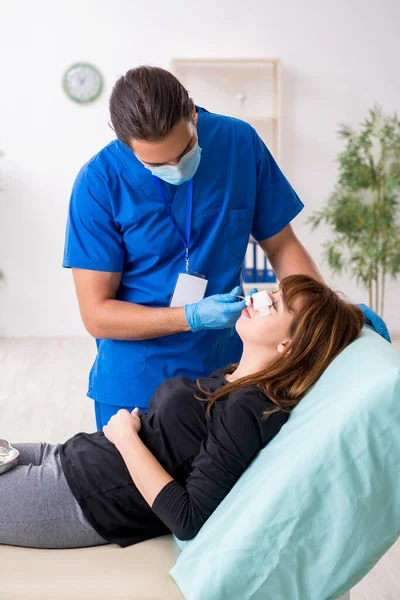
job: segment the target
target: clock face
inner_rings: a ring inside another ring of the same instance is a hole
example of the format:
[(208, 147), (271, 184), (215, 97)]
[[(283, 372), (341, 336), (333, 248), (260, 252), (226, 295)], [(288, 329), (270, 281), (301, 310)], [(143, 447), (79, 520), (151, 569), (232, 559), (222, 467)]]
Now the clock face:
[(101, 74), (94, 66), (88, 63), (76, 63), (69, 68), (65, 74), (63, 80), (63, 87), (68, 96), (73, 100), (80, 103), (86, 103), (95, 100), (101, 92), (103, 83)]

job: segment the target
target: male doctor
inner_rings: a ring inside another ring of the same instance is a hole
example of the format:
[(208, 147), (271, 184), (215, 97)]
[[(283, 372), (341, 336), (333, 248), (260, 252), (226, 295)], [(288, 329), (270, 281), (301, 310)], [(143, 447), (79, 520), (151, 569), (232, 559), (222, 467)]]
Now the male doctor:
[(88, 395), (94, 401), (97, 426), (99, 431), (120, 408), (147, 410), (150, 398), (164, 379), (176, 376), (201, 377), (240, 358), (241, 342), (233, 327), (246, 303), (228, 293), (241, 294), (241, 270), (250, 234), (256, 239), (268, 258), (279, 280), (290, 274), (303, 273), (321, 279), (312, 259), (295, 235), (290, 224), (304, 206), (251, 125), (240, 120), (212, 113), (194, 104), (182, 84), (169, 72), (159, 68), (144, 66), (129, 71), (116, 82), (110, 98), (111, 121), (117, 137), (82, 167), (76, 179), (70, 201), (63, 266), (72, 269), (82, 319), (89, 333), (96, 338), (97, 356), (90, 373)]

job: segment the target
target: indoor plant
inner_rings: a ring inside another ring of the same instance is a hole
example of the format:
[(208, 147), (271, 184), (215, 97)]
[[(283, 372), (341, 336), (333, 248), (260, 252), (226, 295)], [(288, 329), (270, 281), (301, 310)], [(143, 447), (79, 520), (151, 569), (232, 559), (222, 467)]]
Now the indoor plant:
[(334, 238), (324, 243), (324, 256), (333, 272), (341, 274), (343, 270), (348, 270), (369, 293), (369, 304), (382, 318), (384, 310), (385, 284), (388, 277), (395, 279), (400, 271), (400, 238), (399, 215), (400, 193), (400, 122), (396, 113), (392, 116), (383, 114), (379, 106), (375, 106), (359, 127), (357, 131), (345, 125), (339, 127), (339, 137), (345, 141), (345, 149), (338, 155), (339, 169), (338, 181), (333, 192), (322, 209), (313, 213), (309, 220), (313, 230), (323, 222), (332, 227)]

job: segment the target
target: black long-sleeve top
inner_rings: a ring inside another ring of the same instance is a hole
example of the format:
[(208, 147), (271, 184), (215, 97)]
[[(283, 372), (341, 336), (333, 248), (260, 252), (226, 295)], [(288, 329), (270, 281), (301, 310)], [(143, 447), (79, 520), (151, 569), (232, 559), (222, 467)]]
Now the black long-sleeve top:
[[(91, 525), (106, 540), (124, 547), (154, 537), (173, 532), (179, 539), (186, 540), (195, 536), (204, 523), (228, 493), (256, 455), (279, 431), (288, 418), (288, 413), (276, 412), (263, 421), (262, 412), (274, 406), (257, 388), (251, 387), (233, 392), (215, 403), (211, 420), (206, 417), (207, 403), (197, 400), (194, 395), (201, 395), (195, 382), (183, 376), (165, 380), (158, 388), (150, 401), (148, 414), (141, 414), (140, 438), (174, 480), (165, 485), (156, 497), (151, 508), (136, 487), (118, 450), (100, 431), (92, 434), (79, 433), (63, 444), (60, 453), (62, 467), (71, 490)], [(216, 371), (206, 378), (199, 379), (203, 389), (214, 391), (227, 383), (224, 368)]]

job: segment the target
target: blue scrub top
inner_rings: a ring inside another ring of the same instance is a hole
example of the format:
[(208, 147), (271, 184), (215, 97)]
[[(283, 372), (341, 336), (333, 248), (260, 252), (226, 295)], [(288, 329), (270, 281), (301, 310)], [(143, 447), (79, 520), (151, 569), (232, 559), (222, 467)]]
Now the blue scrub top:
[[(117, 139), (106, 146), (81, 169), (76, 179), (70, 201), (63, 266), (109, 272), (123, 272), (117, 299), (152, 307), (168, 307), (179, 273), (185, 270), (185, 256), (183, 244), (168, 215), (153, 176), (124, 144)], [(249, 124), (234, 118), (214, 114), (198, 107), (197, 133), (202, 152), (200, 165), (193, 179), (193, 207), (190, 252), (190, 270), (202, 273), (208, 280), (206, 296), (228, 292), (241, 282), (241, 270), (250, 234), (257, 240), (264, 240), (280, 232), (303, 208), (303, 204), (281, 171), (261, 139)], [(156, 388), (167, 378), (183, 375), (192, 379), (209, 375), (213, 370), (240, 360), (242, 344), (234, 328), (223, 330), (186, 332), (150, 340), (128, 341), (96, 339), (98, 353), (90, 373), (88, 396), (101, 403), (130, 407), (137, 406), (144, 412)], [(185, 231), (188, 184), (174, 186), (161, 181), (180, 230)]]

